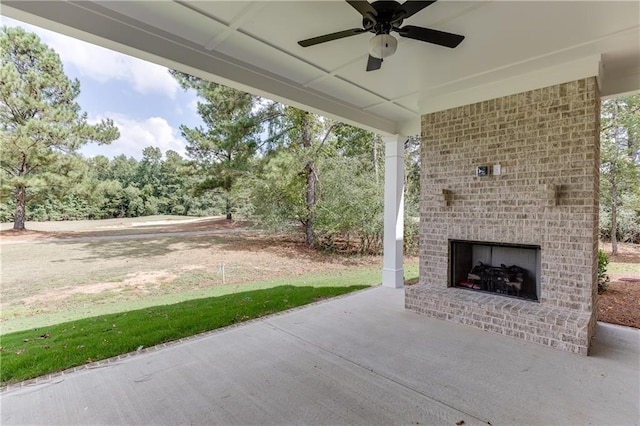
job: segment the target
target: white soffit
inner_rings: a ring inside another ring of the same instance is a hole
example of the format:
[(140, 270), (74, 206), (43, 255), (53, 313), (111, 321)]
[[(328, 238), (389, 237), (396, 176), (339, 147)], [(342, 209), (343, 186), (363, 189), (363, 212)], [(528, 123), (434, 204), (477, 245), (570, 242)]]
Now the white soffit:
[(601, 56), (594, 56), (575, 61), (529, 72), (524, 69), (521, 74), (510, 77), (508, 72), (502, 79), (495, 81), (490, 81), (484, 84), (477, 84), (471, 85), (463, 84), (460, 89), (456, 90), (454, 85), (438, 90), (434, 90), (422, 98), (419, 102), (419, 107), (422, 114), (430, 113), (501, 97), (585, 78), (598, 76)]
[(381, 115), (389, 117), (393, 120), (400, 123), (407, 114), (407, 109), (397, 104), (388, 102), (390, 103), (383, 103), (367, 108), (367, 112), (368, 111)]
[(566, 1), (483, 1), (440, 0), (405, 21), (403, 25), (416, 25), (464, 35), (465, 39), (457, 49), (449, 49), (400, 37), (397, 53), (384, 61), (381, 71), (365, 72), (370, 32), (307, 48), (300, 47), (296, 41), (332, 32), (359, 27), (363, 18), (348, 4), (342, 0), (324, 1), (301, 0), (279, 1), (197, 1), (191, 0), (121, 1), (37, 1), (3, 0), (1, 12), (9, 16), (206, 78), (382, 133), (419, 134), (419, 114), (515, 93), (586, 76), (598, 75), (603, 96), (640, 90), (640, 2), (604, 0)]
[(298, 84), (302, 84), (312, 79), (320, 77), (323, 73), (313, 66), (303, 61), (296, 61), (291, 59), (290, 55), (278, 49), (260, 42), (239, 32), (233, 32), (226, 37), (224, 41), (217, 46), (216, 51), (224, 54), (239, 60), (253, 65), (260, 69), (268, 70), (281, 78), (289, 80)]
[(347, 96), (350, 102), (360, 108), (365, 110), (370, 105), (379, 103), (383, 100), (378, 96), (350, 83), (334, 77), (332, 78), (323, 78), (312, 81), (306, 86), (331, 96), (339, 97), (343, 97)]
[[(167, 1), (154, 1), (154, 14), (148, 14), (146, 5), (142, 2), (116, 1), (104, 2), (112, 10), (123, 16), (130, 17), (135, 17), (138, 21), (153, 27), (163, 28), (166, 32), (197, 44), (205, 44), (211, 39), (212, 35), (224, 30), (226, 26), (211, 20), (211, 19), (183, 6), (178, 3)], [(189, 22), (189, 25), (183, 25), (184, 22)]]

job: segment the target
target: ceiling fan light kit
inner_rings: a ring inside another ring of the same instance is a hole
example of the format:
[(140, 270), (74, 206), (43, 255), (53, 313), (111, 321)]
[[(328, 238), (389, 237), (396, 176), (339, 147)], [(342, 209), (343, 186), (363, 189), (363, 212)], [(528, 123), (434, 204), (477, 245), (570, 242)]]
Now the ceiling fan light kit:
[(389, 34), (379, 34), (371, 38), (369, 42), (369, 54), (375, 58), (382, 59), (386, 58), (394, 54), (397, 48), (398, 42), (396, 38)]
[(403, 37), (451, 48), (455, 48), (464, 40), (464, 36), (445, 32), (437, 30), (409, 25), (402, 27), (403, 21), (435, 2), (436, 0), (423, 1), (415, 0), (408, 0), (403, 3), (392, 0), (380, 0), (370, 3), (366, 0), (345, 0), (362, 15), (362, 28), (354, 28), (311, 38), (297, 42), (300, 46), (307, 47), (367, 32), (371, 32), (376, 35), (369, 41), (369, 55), (366, 70), (371, 71), (380, 69), (384, 59), (394, 54), (397, 48), (397, 39), (390, 34), (393, 30)]

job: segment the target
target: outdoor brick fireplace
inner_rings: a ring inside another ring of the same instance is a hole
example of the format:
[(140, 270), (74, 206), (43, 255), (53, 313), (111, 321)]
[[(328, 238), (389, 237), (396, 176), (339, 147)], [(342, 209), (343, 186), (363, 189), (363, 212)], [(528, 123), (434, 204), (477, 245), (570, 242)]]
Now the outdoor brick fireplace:
[[(406, 307), (417, 312), (585, 355), (595, 328), (599, 162), (599, 98), (596, 78), (579, 80), (422, 116), (422, 155), (420, 245), (420, 283), (406, 288)], [(489, 267), (494, 269), (484, 275), (479, 274)]]

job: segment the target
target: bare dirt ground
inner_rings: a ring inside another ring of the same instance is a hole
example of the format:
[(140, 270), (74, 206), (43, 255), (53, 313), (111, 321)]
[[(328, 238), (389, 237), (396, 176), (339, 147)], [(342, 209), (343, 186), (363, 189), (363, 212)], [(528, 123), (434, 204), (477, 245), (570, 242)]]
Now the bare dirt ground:
[(191, 297), (206, 297), (196, 293), (231, 287), (240, 288), (249, 283), (327, 273), (340, 274), (366, 267), (377, 268), (381, 263), (380, 256), (336, 256), (307, 249), (297, 235), (276, 235), (251, 229), (249, 223), (226, 220), (222, 218), (149, 217), (145, 218), (71, 222), (28, 223), (26, 231), (12, 231), (4, 225), (0, 233), (0, 250), (2, 293), (0, 304), (0, 323), (31, 316), (45, 315), (84, 308), (89, 316), (101, 305), (132, 302), (171, 295), (187, 294)]
[[(609, 274), (611, 280), (606, 291), (598, 296), (598, 308), (597, 313), (599, 321), (640, 328), (640, 245), (628, 244), (619, 244), (619, 253), (616, 257), (610, 255)], [(605, 242), (600, 246), (607, 254), (611, 254), (611, 244)]]

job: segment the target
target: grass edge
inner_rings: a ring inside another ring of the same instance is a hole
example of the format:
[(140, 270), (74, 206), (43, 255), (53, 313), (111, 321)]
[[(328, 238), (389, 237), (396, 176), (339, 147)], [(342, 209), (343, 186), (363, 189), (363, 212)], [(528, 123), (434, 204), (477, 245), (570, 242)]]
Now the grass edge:
[(58, 382), (50, 382), (54, 379), (80, 371), (103, 367), (107, 365), (147, 353), (151, 353), (183, 343), (208, 337), (219, 333), (223, 333), (241, 326), (263, 321), (267, 319), (288, 314), (303, 309), (326, 303), (380, 287), (380, 283), (363, 288), (351, 291), (343, 294), (330, 297), (280, 311), (257, 317), (188, 336), (146, 347), (133, 351), (85, 364), (46, 374), (25, 380), (21, 380), (13, 382), (9, 380), (0, 384), (0, 394), (13, 390), (38, 384), (53, 383)]

